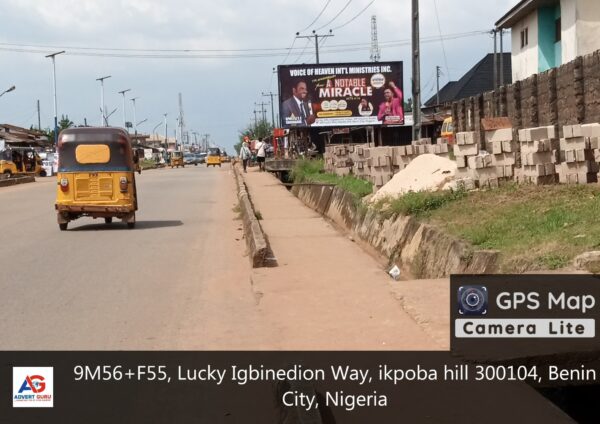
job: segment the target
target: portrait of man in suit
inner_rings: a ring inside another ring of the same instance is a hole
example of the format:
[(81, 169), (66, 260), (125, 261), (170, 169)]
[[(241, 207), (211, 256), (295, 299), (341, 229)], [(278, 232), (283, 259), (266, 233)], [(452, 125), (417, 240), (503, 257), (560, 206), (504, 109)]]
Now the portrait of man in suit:
[(282, 112), (284, 123), (287, 126), (291, 125), (308, 126), (314, 123), (316, 118), (312, 111), (312, 107), (308, 98), (308, 91), (306, 82), (299, 80), (292, 89), (293, 96), (282, 103)]

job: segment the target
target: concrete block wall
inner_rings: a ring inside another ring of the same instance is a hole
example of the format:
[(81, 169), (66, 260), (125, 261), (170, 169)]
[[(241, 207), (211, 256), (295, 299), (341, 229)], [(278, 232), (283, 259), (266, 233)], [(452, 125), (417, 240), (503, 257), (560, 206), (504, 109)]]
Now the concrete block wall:
[(482, 118), (489, 118), (501, 116), (508, 116), (514, 129), (531, 128), (556, 124), (561, 131), (564, 125), (570, 125), (600, 122), (600, 50), (591, 54), (577, 58), (573, 61), (559, 67), (486, 93), (474, 98), (463, 99), (453, 103), (451, 109), (456, 132), (474, 131), (481, 132), (476, 121)]
[(600, 51), (596, 51), (595, 53), (583, 57), (583, 84), (585, 111), (584, 123), (600, 122)]
[(444, 143), (432, 144), (430, 139), (419, 140), (410, 145), (393, 147), (369, 147), (365, 145), (347, 146), (327, 146), (325, 154), (326, 171), (342, 175), (354, 175), (372, 182), (375, 191), (392, 179), (393, 175), (403, 169), (420, 154), (432, 154), (448, 157), (451, 150), (457, 165), (456, 178), (466, 187), (494, 188), (506, 181), (537, 185), (558, 183), (571, 184), (593, 183), (598, 181), (600, 170), (600, 123), (566, 125), (561, 128), (555, 125), (518, 129), (509, 128), (483, 132), (482, 146), (477, 142), (478, 134), (474, 131), (456, 132), (456, 144), (450, 146)]

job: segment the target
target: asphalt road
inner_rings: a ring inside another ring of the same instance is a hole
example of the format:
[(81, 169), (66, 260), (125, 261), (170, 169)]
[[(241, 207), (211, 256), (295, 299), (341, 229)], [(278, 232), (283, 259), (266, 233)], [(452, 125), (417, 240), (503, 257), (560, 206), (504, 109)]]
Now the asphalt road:
[(204, 166), (144, 171), (138, 178), (139, 207), (136, 228), (130, 231), (121, 221), (108, 225), (100, 219), (82, 218), (69, 224), (69, 231), (59, 232), (54, 209), (55, 178), (40, 178), (34, 183), (0, 189), (0, 349), (239, 349), (262, 346), (263, 342), (258, 334), (255, 302), (249, 287), (249, 268), (240, 224), (233, 209), (236, 203), (234, 183), (229, 165), (220, 169), (208, 168)]

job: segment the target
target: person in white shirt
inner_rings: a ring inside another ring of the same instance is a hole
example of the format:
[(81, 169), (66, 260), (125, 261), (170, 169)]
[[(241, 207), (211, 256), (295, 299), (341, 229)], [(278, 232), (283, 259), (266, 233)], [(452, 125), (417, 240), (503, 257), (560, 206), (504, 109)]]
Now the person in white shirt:
[(239, 156), (242, 161), (243, 167), (243, 172), (246, 173), (247, 171), (247, 166), (252, 154), (248, 146), (248, 142), (243, 142), (243, 143), (240, 149), (240, 153)]
[(255, 147), (257, 160), (259, 167), (259, 171), (265, 171), (266, 149), (267, 145), (266, 144), (263, 140), (265, 139), (259, 139), (255, 144), (254, 149)]

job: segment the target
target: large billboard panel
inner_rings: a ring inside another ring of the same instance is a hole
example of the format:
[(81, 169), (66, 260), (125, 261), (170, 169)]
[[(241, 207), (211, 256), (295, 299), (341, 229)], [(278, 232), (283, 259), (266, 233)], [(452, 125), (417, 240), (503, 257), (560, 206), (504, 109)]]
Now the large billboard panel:
[(399, 61), (394, 62), (381, 62), (299, 65), (282, 65), (278, 66), (280, 115), (283, 127), (317, 127), (375, 125), (404, 125), (403, 63)]

